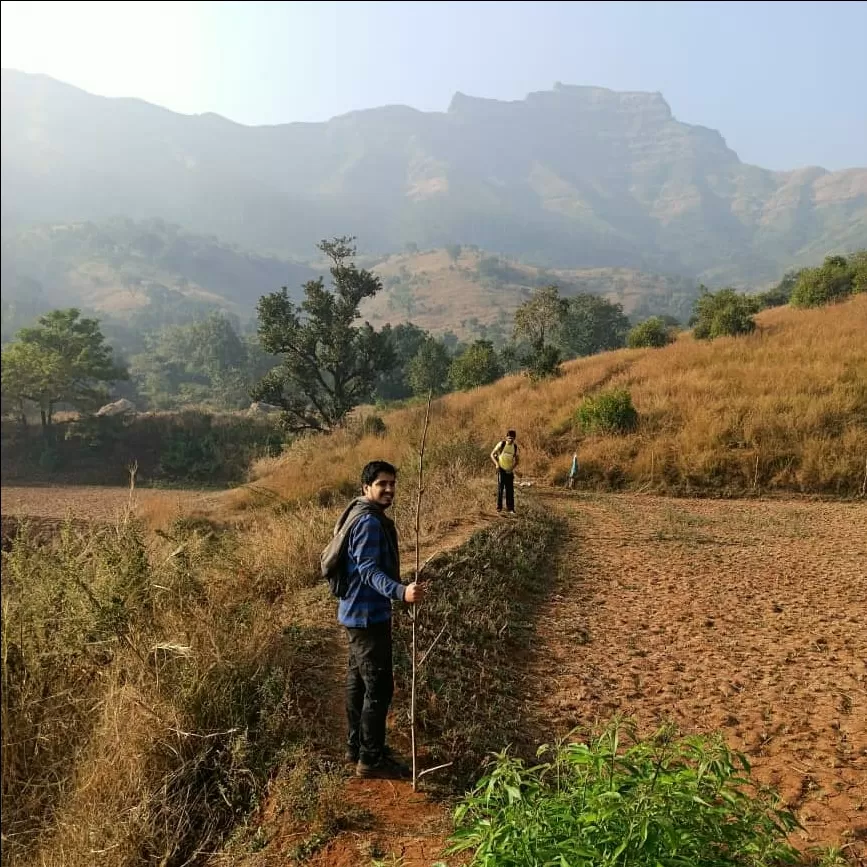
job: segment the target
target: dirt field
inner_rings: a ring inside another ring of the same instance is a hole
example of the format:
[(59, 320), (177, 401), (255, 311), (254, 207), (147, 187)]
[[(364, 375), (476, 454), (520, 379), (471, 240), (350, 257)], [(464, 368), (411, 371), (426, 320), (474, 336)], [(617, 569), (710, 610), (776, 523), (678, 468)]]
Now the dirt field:
[(848, 845), (850, 855), (867, 857), (867, 504), (678, 500), (642, 496), (540, 495), (569, 518), (571, 533), (563, 560), (560, 592), (549, 603), (538, 624), (538, 642), (529, 683), (538, 684), (529, 713), (536, 717), (540, 729), (563, 735), (573, 728), (618, 713), (635, 717), (646, 730), (669, 718), (687, 732), (722, 731), (729, 745), (748, 754), (760, 780), (774, 784), (805, 827), (794, 839), (800, 845)]
[[(115, 520), (131, 503), (129, 489), (125, 487), (91, 486), (2, 486), (2, 514), (17, 517), (26, 516), (59, 520), (69, 517), (80, 520), (100, 522)], [(210, 491), (178, 490), (137, 488), (132, 498), (133, 506), (146, 508), (149, 504), (159, 501), (177, 508), (179, 512), (193, 509), (220, 495)]]
[[(855, 863), (867, 864), (867, 602), (867, 504), (794, 501), (679, 500), (635, 495), (594, 495), (537, 490), (532, 498), (569, 518), (569, 535), (560, 559), (542, 579), (559, 583), (537, 623), (537, 644), (527, 666), (527, 724), (535, 736), (548, 738), (617, 713), (634, 717), (645, 731), (668, 719), (687, 732), (721, 731), (730, 745), (747, 753), (760, 779), (775, 786), (805, 827), (793, 839), (799, 846), (843, 845)], [(432, 864), (449, 825), (446, 811), (411, 793), (408, 783), (350, 781), (346, 797), (373, 812), (372, 831), (340, 834), (314, 864), (365, 865), (381, 854), (402, 856), (406, 867)], [(3, 513), (107, 520), (126, 504), (126, 490), (95, 488), (3, 488)], [(177, 508), (213, 495), (180, 492)], [(335, 661), (334, 688), (340, 690), (339, 664)], [(141, 491), (141, 499), (167, 493)]]

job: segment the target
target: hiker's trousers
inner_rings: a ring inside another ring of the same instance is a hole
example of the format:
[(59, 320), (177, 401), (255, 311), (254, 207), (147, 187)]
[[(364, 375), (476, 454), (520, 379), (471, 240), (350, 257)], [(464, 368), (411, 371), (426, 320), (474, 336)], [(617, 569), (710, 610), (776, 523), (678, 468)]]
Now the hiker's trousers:
[(382, 757), (386, 739), (386, 720), (394, 689), (392, 653), (392, 626), (390, 621), (363, 628), (346, 628), (349, 639), (349, 659), (346, 684), (346, 710), (349, 730), (348, 745), (351, 752), (358, 752), (359, 758), (364, 764), (373, 765), (378, 763)]
[(500, 468), (498, 471), (498, 483), (497, 510), (501, 512), (503, 505), (504, 493), (507, 511), (513, 512), (515, 508), (514, 501), (514, 473), (506, 471)]

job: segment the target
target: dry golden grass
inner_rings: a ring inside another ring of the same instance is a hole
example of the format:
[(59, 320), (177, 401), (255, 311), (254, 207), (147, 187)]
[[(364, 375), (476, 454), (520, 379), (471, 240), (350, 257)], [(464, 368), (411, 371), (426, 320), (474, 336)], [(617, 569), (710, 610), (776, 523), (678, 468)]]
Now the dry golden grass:
[[(578, 448), (582, 482), (595, 486), (645, 486), (659, 491), (789, 491), (856, 495), (863, 484), (867, 457), (867, 296), (858, 296), (838, 306), (806, 311), (778, 308), (760, 313), (756, 332), (750, 336), (701, 342), (686, 334), (667, 348), (614, 351), (567, 363), (562, 377), (536, 385), (519, 375), (471, 392), (449, 395), (435, 402), (431, 423), (429, 459), (436, 480), (427, 500), (436, 522), (441, 499), (444, 513), (453, 513), (468, 479), (490, 477), (485, 456), (509, 426), (518, 429), (522, 476), (548, 482), (563, 482), (574, 448)], [(350, 495), (364, 463), (374, 457), (389, 460), (401, 467), (403, 483), (412, 486), (416, 445), (425, 408), (418, 405), (385, 413), (386, 435), (360, 438), (348, 430), (293, 446), (286, 455), (256, 464), (254, 482), (227, 495), (223, 504), (231, 511), (252, 508), (270, 498), (290, 504), (313, 499), (326, 504), (334, 492)], [(608, 387), (628, 388), (640, 418), (638, 430), (627, 436), (582, 435), (573, 421), (575, 411), (584, 396)]]

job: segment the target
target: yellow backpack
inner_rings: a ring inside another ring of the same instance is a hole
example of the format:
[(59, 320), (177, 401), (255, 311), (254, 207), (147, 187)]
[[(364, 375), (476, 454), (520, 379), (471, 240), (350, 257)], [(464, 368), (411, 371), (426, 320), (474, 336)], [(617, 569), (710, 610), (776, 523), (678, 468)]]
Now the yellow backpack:
[(510, 444), (503, 441), (500, 444), (500, 450), (498, 456), (498, 463), (501, 469), (508, 472), (512, 472), (514, 468), (515, 460), (517, 453), (517, 446), (514, 442)]

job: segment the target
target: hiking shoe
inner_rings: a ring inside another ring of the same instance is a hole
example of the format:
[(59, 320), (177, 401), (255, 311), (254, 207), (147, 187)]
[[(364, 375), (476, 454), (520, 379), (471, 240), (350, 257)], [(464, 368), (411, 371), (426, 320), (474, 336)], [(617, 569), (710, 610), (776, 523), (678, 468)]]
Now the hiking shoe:
[(359, 760), (359, 753), (357, 749), (347, 748), (344, 755), (344, 759), (347, 764), (357, 764)]
[(412, 776), (410, 767), (390, 753), (383, 756), (376, 764), (370, 765), (360, 760), (356, 766), (356, 777), (372, 779), (408, 779)]

